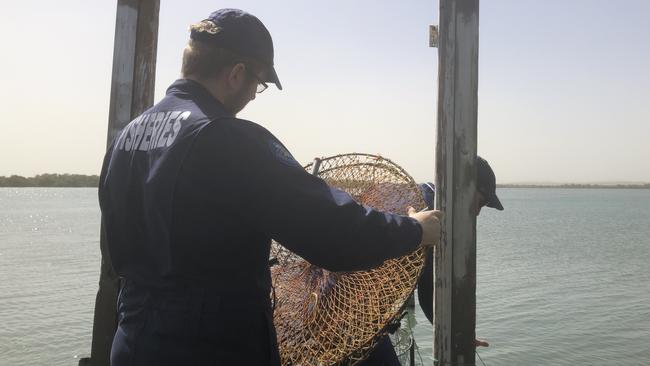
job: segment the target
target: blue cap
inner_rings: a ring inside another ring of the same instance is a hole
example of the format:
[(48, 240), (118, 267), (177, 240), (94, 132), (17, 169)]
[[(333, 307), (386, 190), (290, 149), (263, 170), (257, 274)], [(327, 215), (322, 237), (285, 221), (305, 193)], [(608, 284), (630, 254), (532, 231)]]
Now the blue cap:
[(266, 69), (264, 81), (274, 83), (280, 91), (282, 87), (273, 65), (274, 52), (272, 39), (268, 30), (258, 18), (251, 14), (239, 9), (221, 9), (214, 12), (206, 19), (201, 22), (201, 27), (192, 27), (190, 38), (195, 40), (204, 41), (212, 44), (216, 47), (227, 49), (243, 56), (251, 58), (263, 64)]
[[(494, 173), (488, 162), (480, 156), (477, 156), (476, 165), (477, 163), (477, 190), (486, 198), (486, 206), (500, 210), (505, 210), (496, 193), (496, 178)], [(425, 201), (429, 209), (434, 209), (435, 186), (431, 183), (423, 183), (419, 185)]]
[(500, 210), (504, 209), (499, 199), (496, 194), (496, 178), (494, 173), (488, 162), (480, 156), (477, 156), (477, 188), (485, 197), (487, 201), (486, 206)]

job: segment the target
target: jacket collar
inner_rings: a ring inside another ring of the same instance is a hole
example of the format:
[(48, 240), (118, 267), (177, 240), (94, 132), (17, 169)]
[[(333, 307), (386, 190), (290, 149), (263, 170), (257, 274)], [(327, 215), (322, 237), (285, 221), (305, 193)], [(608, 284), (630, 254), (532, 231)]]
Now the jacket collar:
[(228, 114), (225, 109), (224, 105), (217, 99), (202, 85), (194, 80), (186, 79), (178, 79), (167, 88), (166, 95), (174, 95), (181, 98), (193, 100), (197, 105), (208, 106), (212, 109), (220, 111), (223, 114)]

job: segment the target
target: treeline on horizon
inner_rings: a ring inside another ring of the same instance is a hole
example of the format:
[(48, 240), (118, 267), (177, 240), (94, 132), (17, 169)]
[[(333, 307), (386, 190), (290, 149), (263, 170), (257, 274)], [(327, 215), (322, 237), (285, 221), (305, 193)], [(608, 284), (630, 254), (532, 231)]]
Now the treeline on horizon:
[(98, 187), (99, 179), (98, 175), (65, 174), (41, 174), (33, 177), (25, 177), (16, 175), (12, 175), (8, 177), (0, 176), (0, 187)]
[(644, 184), (545, 184), (497, 184), (497, 188), (582, 188), (594, 188), (617, 189), (650, 189), (650, 183), (646, 183)]
[[(0, 176), (0, 187), (98, 187), (99, 179), (99, 175), (65, 174), (41, 174), (33, 177), (25, 177), (17, 175), (12, 175), (8, 177)], [(650, 189), (650, 183), (643, 183), (641, 184), (497, 184), (497, 188), (599, 188), (626, 189), (630, 188), (635, 189)]]

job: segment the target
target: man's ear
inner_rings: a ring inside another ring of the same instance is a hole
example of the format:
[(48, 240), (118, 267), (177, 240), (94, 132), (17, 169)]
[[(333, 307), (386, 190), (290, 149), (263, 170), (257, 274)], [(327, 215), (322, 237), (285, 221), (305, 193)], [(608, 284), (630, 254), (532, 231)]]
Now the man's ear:
[(246, 66), (242, 63), (236, 63), (232, 68), (228, 76), (228, 83), (231, 88), (236, 89), (242, 85), (246, 78)]

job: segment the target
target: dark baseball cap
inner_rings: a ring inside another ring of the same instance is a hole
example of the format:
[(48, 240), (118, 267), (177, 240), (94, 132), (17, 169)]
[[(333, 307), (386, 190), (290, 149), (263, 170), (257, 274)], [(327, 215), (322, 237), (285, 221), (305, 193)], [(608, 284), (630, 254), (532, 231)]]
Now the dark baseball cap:
[(274, 50), (271, 35), (262, 22), (255, 16), (242, 10), (236, 9), (221, 9), (212, 13), (208, 18), (203, 20), (200, 27), (192, 26), (190, 38), (196, 40), (207, 42), (217, 47), (232, 51), (242, 56), (251, 58), (263, 64), (266, 69), (264, 82), (274, 83), (280, 91), (282, 87), (274, 67)]
[(477, 189), (485, 198), (487, 202), (485, 206), (500, 210), (504, 209), (499, 199), (496, 194), (496, 178), (494, 173), (487, 161), (479, 156), (477, 156)]

